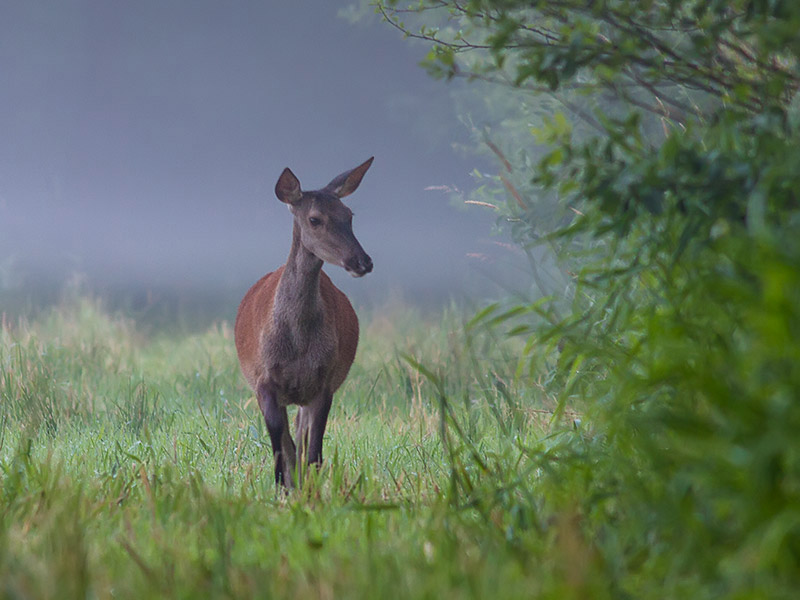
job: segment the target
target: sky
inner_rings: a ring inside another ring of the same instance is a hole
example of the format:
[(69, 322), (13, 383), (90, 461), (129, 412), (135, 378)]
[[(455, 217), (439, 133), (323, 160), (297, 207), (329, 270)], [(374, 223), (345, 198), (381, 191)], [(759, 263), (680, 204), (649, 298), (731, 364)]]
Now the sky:
[(0, 285), (22, 287), (81, 273), (91, 285), (189, 289), (220, 288), (243, 294), (252, 282), (285, 262), (291, 238), (291, 216), (274, 195), (274, 184), (284, 167), (290, 167), (306, 190), (320, 188), (338, 174), (376, 156), (358, 191), (344, 201), (355, 211), (354, 232), (375, 263), (374, 273), (355, 281), (335, 266), (325, 267), (336, 283), (357, 301), (377, 301), (399, 294), (409, 301), (441, 301), (460, 294), (475, 280), (467, 255), (486, 246), (493, 220), (484, 210), (458, 210), (436, 186), (470, 187), (474, 160), (456, 154), (450, 144), (467, 136), (452, 111), (447, 83), (432, 80), (418, 64), (426, 49), (408, 43), (392, 28), (376, 21), (354, 25), (337, 15), (347, 2), (301, 0), (288, 2), (202, 0), (110, 2), (104, 0), (5, 1), (0, 8), (0, 221)]

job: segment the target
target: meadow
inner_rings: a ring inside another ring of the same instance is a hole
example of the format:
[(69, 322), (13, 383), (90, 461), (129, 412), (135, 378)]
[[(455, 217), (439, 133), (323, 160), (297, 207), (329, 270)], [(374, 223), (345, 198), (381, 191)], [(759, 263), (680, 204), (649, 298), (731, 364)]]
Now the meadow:
[(290, 494), (275, 489), (269, 439), (253, 396), (239, 372), (230, 324), (221, 322), (198, 334), (144, 333), (132, 320), (110, 313), (97, 299), (74, 297), (30, 320), (4, 321), (0, 335), (0, 509), (0, 598), (210, 597), (402, 598), (565, 597), (582, 595), (593, 556), (576, 528), (570, 504), (542, 514), (535, 484), (560, 436), (575, 436), (574, 414), (553, 418), (555, 404), (542, 385), (522, 384), (516, 374), (521, 347), (512, 340), (471, 334), (464, 315), (452, 308), (436, 319), (424, 318), (407, 307), (363, 315), (359, 352), (349, 378), (335, 398), (326, 436), (323, 467)]

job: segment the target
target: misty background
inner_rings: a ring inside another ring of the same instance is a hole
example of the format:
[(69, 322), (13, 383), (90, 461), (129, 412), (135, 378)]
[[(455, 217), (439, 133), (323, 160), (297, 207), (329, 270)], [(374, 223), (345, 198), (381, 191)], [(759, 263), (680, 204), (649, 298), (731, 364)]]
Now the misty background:
[(190, 307), (207, 302), (231, 319), (242, 295), (260, 276), (285, 262), (291, 239), (291, 215), (273, 194), (274, 183), (284, 167), (290, 167), (306, 189), (315, 189), (374, 154), (376, 160), (356, 193), (344, 201), (355, 211), (354, 231), (376, 266), (368, 277), (353, 281), (343, 270), (327, 265), (326, 271), (357, 305), (377, 305), (397, 296), (412, 304), (435, 305), (488, 289), (488, 283), (471, 264), (470, 254), (487, 251), (493, 218), (485, 209), (458, 210), (447, 193), (427, 187), (470, 188), (476, 159), (459, 156), (451, 147), (467, 137), (453, 112), (447, 85), (431, 79), (418, 65), (426, 49), (403, 40), (397, 32), (373, 18), (353, 24), (338, 15), (347, 2), (191, 2), (72, 0), (64, 2), (4, 2), (0, 11), (0, 293), (9, 312), (36, 297), (51, 297), (78, 273), (85, 288), (105, 295), (127, 297), (140, 311), (169, 298)]

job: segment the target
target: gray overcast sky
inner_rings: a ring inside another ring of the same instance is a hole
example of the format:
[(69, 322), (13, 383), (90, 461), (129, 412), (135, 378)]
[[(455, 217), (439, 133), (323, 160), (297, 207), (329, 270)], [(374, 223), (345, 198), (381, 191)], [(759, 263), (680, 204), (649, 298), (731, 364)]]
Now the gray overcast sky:
[(337, 174), (374, 155), (376, 161), (358, 191), (347, 202), (355, 212), (354, 231), (375, 262), (375, 273), (355, 282), (331, 265), (326, 270), (351, 294), (382, 299), (390, 288), (402, 288), (408, 298), (457, 292), (469, 253), (490, 230), (490, 215), (454, 210), (443, 194), (424, 190), (426, 186), (448, 184), (468, 187), (471, 163), (452, 154), (449, 144), (461, 132), (449, 109), (447, 85), (431, 80), (417, 64), (425, 49), (411, 46), (387, 25), (354, 26), (336, 16), (343, 3), (319, 1), (270, 2), (209, 0), (110, 2), (105, 0), (9, 1), (0, 8), (0, 265), (14, 263), (24, 273), (63, 275), (76, 269), (89, 275), (89, 281), (164, 286), (204, 285), (246, 289), (249, 284), (284, 261), (290, 242), (290, 214), (274, 196), (273, 186), (283, 167), (290, 166), (306, 189), (321, 187)]

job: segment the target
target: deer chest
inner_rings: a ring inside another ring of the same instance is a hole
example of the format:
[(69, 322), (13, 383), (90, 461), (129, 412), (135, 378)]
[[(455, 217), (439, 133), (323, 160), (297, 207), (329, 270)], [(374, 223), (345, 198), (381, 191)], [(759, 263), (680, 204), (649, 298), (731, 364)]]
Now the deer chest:
[(276, 323), (273, 329), (264, 341), (264, 359), (270, 387), (276, 392), (278, 404), (285, 406), (292, 404), (303, 406), (330, 392), (330, 381), (335, 365), (337, 350), (337, 340), (335, 332), (332, 328), (321, 326), (310, 331), (283, 323)]

